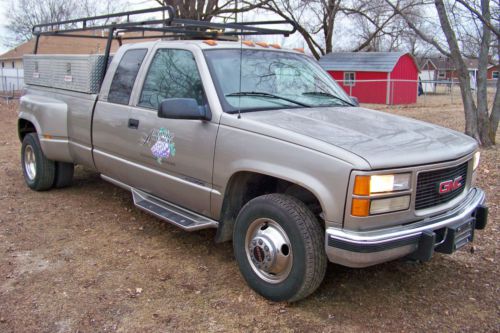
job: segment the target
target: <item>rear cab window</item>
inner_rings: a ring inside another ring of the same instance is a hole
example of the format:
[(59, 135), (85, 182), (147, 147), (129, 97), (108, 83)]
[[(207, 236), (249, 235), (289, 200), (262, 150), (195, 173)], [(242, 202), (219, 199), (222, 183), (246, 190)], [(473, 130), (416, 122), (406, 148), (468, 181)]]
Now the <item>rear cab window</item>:
[(148, 50), (146, 49), (133, 49), (125, 52), (122, 57), (114, 74), (111, 84), (108, 96), (108, 102), (117, 104), (128, 105), (132, 91), (137, 75)]

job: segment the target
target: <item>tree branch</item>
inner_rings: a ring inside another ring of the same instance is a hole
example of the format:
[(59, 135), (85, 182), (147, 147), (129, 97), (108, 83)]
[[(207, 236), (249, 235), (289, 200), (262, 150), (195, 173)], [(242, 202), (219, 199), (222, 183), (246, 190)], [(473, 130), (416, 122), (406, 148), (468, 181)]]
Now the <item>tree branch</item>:
[(428, 36), (420, 30), (404, 12), (399, 8), (390, 1), (392, 0), (385, 0), (393, 9), (396, 13), (397, 13), (403, 18), (404, 18), (410, 28), (424, 41), (434, 46), (439, 52), (448, 57), (450, 57), (451, 53), (446, 50), (432, 37)]
[(475, 16), (492, 32), (498, 37), (500, 37), (500, 30), (496, 28), (492, 25), (491, 20), (486, 18), (474, 8), (469, 4), (469, 1), (461, 0), (454, 0), (457, 2), (461, 4), (462, 5)]

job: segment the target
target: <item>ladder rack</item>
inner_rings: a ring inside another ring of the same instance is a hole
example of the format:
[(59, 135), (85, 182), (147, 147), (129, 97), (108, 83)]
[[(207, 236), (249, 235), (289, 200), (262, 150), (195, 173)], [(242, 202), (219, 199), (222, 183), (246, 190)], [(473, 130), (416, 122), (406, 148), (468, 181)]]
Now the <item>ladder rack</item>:
[[(279, 35), (288, 36), (296, 31), (297, 27), (294, 22), (286, 20), (279, 20), (252, 22), (220, 23), (188, 19), (176, 18), (174, 6), (163, 6), (154, 8), (81, 18), (35, 25), (31, 30), (35, 37), (34, 54), (38, 52), (40, 36), (51, 36), (105, 39), (107, 40), (104, 56), (104, 67), (102, 82), (106, 71), (113, 40), (117, 40), (121, 46), (122, 40), (164, 38), (217, 39), (221, 37), (255, 35)], [(107, 31), (106, 35), (99, 35), (79, 34), (79, 32), (92, 31), (96, 30)], [(162, 19), (152, 18), (144, 20), (139, 19), (148, 14), (162, 14)], [(287, 26), (287, 29), (278, 29), (270, 26)], [(142, 32), (139, 36), (127, 33)], [(133, 18), (139, 18), (136, 22)], [(153, 34), (145, 34), (147, 32)]]

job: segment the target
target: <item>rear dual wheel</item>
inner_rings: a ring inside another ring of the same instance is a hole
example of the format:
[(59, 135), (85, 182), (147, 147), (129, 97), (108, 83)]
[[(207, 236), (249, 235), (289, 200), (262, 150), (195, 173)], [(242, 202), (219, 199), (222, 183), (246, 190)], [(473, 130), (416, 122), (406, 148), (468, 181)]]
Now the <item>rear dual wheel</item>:
[(47, 159), (43, 153), (38, 137), (36, 133), (27, 133), (23, 139), (21, 150), (21, 161), (25, 183), (32, 189), (38, 191), (44, 191), (54, 187), (58, 188), (65, 187), (70, 185), (73, 177), (74, 165), (70, 163), (58, 162)]
[(270, 194), (255, 198), (247, 203), (240, 212), (236, 220), (233, 237), (233, 244), (235, 256), (242, 274), (250, 287), (263, 296), (274, 301), (296, 301), (306, 297), (316, 290), (322, 281), (326, 272), (327, 260), (324, 248), (324, 231), (313, 214), (304, 203), (293, 197), (282, 194)]

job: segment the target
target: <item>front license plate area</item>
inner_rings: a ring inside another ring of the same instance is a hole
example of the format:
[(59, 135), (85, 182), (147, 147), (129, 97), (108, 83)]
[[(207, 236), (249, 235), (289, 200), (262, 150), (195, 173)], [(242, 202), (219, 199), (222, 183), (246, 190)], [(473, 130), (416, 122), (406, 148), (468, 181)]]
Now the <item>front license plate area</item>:
[(474, 234), (475, 224), (475, 220), (473, 217), (469, 217), (469, 218), (454, 225), (448, 227), (442, 230), (443, 234), (445, 238), (442, 243), (435, 248), (435, 251), (443, 253), (450, 254), (454, 252), (473, 240)]

